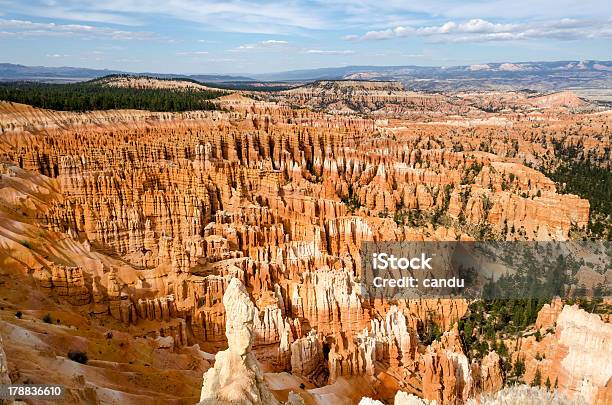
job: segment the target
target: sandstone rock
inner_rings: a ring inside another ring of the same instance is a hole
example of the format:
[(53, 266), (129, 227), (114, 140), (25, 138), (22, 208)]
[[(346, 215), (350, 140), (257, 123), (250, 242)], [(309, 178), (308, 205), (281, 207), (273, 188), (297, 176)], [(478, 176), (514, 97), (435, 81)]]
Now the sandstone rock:
[(299, 375), (307, 376), (318, 368), (322, 366), (323, 358), (322, 344), (319, 340), (315, 331), (311, 330), (307, 335), (295, 341), (291, 344), (291, 367), (292, 373)]
[(545, 329), (554, 328), (556, 324), (557, 319), (563, 308), (563, 303), (560, 298), (555, 298), (551, 304), (545, 303), (541, 309), (538, 313), (535, 326), (540, 330)]
[(383, 403), (377, 400), (372, 399), (367, 397), (363, 397), (360, 401), (358, 405), (384, 405)]
[[(361, 296), (360, 244), (364, 241), (472, 240), (485, 225), (496, 239), (567, 239), (570, 229), (588, 224), (590, 207), (586, 199), (559, 193), (553, 180), (526, 165), (558, 164), (554, 144), (582, 147), (586, 155), (605, 162), (610, 114), (569, 114), (555, 102), (549, 108), (521, 93), (422, 94), (404, 90), (395, 83), (349, 81), (318, 83), (279, 93), (242, 95), (234, 93), (218, 101), (227, 111), (171, 113), (136, 111), (56, 112), (0, 102), (0, 151), (8, 163), (0, 163), (0, 262), (12, 275), (31, 274), (44, 290), (84, 309), (102, 321), (108, 315), (122, 322), (123, 328), (166, 341), (172, 338), (177, 349), (195, 342), (216, 353), (234, 334), (225, 327), (234, 320), (222, 303), (232, 277), (240, 279), (255, 304), (251, 328), (253, 345), (269, 346), (266, 365), (312, 376), (319, 383), (356, 377), (370, 380), (383, 372), (440, 400), (458, 401), (500, 386), (499, 360), (491, 353), (479, 363), (467, 364), (458, 337), (448, 333), (428, 349), (421, 344), (416, 331), (432, 320), (446, 332), (467, 312), (466, 300), (411, 300), (403, 303), (371, 302)], [(528, 355), (525, 378), (530, 380), (537, 368), (552, 381), (559, 377), (559, 389), (590, 392), (595, 401), (604, 401), (598, 367), (579, 377), (561, 367), (569, 353), (582, 341), (588, 365), (601, 345), (588, 341), (575, 326), (544, 335), (541, 342), (521, 338), (518, 351)], [(250, 355), (234, 356), (230, 345), (225, 357), (229, 368), (248, 369), (249, 381), (259, 381)], [(544, 333), (553, 326), (560, 308), (554, 303), (540, 314), (537, 325)], [(231, 382), (220, 364), (209, 380)], [(160, 82), (137, 81), (129, 86), (158, 86)], [(578, 273), (597, 281), (589, 271)], [(370, 115), (351, 115), (356, 109)], [(536, 361), (536, 352), (547, 358)]]
[(161, 349), (170, 349), (174, 348), (174, 340), (171, 336), (167, 336), (165, 337), (160, 337), (156, 338), (155, 342), (156, 344), (156, 348)]
[(293, 341), (292, 337), (291, 325), (286, 319), (283, 327), (280, 340), (278, 351), (278, 364), (282, 370), (289, 370), (291, 367), (291, 345)]
[(477, 390), (482, 393), (491, 393), (496, 392), (504, 386), (504, 373), (502, 367), (501, 357), (494, 351), (487, 354), (481, 361), (480, 363), (472, 363), (471, 373)]
[(288, 395), (288, 399), (286, 403), (286, 405), (305, 405), (304, 401), (300, 395), (295, 393), (291, 390)]
[(205, 373), (200, 400), (200, 404), (205, 405), (240, 404), (249, 405), (253, 404), (272, 405), (278, 403), (264, 382), (263, 375), (251, 350), (254, 338), (254, 325), (255, 307), (242, 283), (237, 279), (233, 277), (223, 299), (223, 304), (226, 310), (226, 332), (229, 348), (215, 355), (215, 365)]
[(394, 405), (434, 405), (437, 403), (434, 401), (430, 402), (422, 399), (416, 396), (402, 391), (398, 391), (395, 396), (394, 401)]
[[(402, 391), (398, 391), (395, 396), (393, 405), (435, 405), (438, 403), (435, 401), (431, 401), (424, 400), (416, 396)], [(384, 404), (380, 401), (372, 399), (367, 397), (363, 397), (359, 403), (359, 405), (381, 405)]]
[(604, 323), (598, 315), (588, 313), (574, 306), (565, 306), (557, 319), (557, 334), (561, 347), (567, 348), (567, 354), (561, 361), (561, 370), (559, 378), (559, 387), (567, 392), (570, 397), (577, 398), (582, 397), (587, 403), (595, 403), (600, 399), (607, 398), (604, 394), (612, 380), (612, 325)]
[(51, 267), (50, 272), (44, 269), (36, 272), (34, 276), (39, 282), (42, 287), (51, 289), (55, 293), (69, 302), (74, 305), (84, 305), (89, 303), (92, 297), (86, 285), (83, 272), (81, 268), (54, 264)]
[(604, 404), (609, 402), (610, 396), (609, 382), (612, 377), (612, 370), (609, 365), (612, 353), (609, 348), (612, 337), (612, 326), (602, 321), (598, 315), (588, 313), (576, 306), (569, 306), (553, 301), (552, 305), (543, 307), (538, 316), (542, 326), (548, 326), (552, 320), (552, 326), (540, 329), (542, 337), (539, 341), (533, 336), (523, 338), (518, 342), (517, 349), (512, 355), (513, 359), (524, 359), (526, 367), (524, 381), (532, 381), (537, 370), (541, 373), (541, 381), (550, 381), (551, 385), (558, 387), (558, 392), (573, 400), (593, 404)]
[(11, 380), (9, 376), (7, 357), (4, 351), (2, 338), (0, 334), (0, 384), (10, 384)]
[(423, 397), (428, 400), (434, 400), (440, 403), (445, 403), (464, 402), (474, 394), (474, 382), (469, 363), (467, 358), (463, 353), (458, 338), (458, 333), (456, 330), (451, 332), (445, 332), (442, 337), (440, 342), (435, 341), (428, 347), (426, 352), (421, 359), (421, 367), (423, 370)]
[(145, 319), (162, 321), (168, 321), (176, 315), (177, 310), (175, 304), (175, 300), (174, 295), (169, 295), (165, 297), (159, 297), (152, 299), (139, 299), (135, 309), (140, 318)]

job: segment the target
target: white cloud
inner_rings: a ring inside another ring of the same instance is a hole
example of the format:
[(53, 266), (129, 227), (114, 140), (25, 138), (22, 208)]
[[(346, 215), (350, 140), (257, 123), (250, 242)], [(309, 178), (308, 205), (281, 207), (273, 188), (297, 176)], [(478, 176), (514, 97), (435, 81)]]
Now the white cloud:
[[(610, 17), (609, 0), (590, 0), (586, 2), (571, 0), (514, 0), (509, 7), (507, 0), (440, 0), (436, 1), (426, 0), (359, 0), (296, 0), (285, 2), (275, 2), (268, 0), (172, 0), (168, 1), (150, 0), (30, 0), (26, 1), (0, 0), (1, 13), (67, 20), (138, 26), (156, 21), (161, 17), (194, 23), (205, 29), (226, 32), (285, 34), (302, 30), (341, 29), (358, 29), (375, 32), (391, 27), (405, 26), (428, 26), (428, 21), (453, 20), (467, 20), (477, 16), (485, 20), (506, 20), (517, 19), (528, 21), (543, 19), (558, 19), (568, 16), (589, 19)], [(416, 22), (415, 17), (423, 21)]]
[(609, 21), (566, 19), (551, 21), (540, 21), (520, 23), (495, 23), (482, 19), (472, 19), (462, 23), (450, 21), (438, 26), (409, 27), (399, 26), (394, 28), (376, 31), (369, 31), (362, 35), (348, 35), (343, 38), (347, 40), (381, 40), (413, 36), (429, 37), (431, 42), (476, 42), (518, 40), (537, 38), (550, 38), (560, 40), (568, 40), (612, 37), (612, 23)]
[(269, 39), (255, 43), (241, 45), (235, 48), (229, 49), (226, 51), (231, 52), (239, 52), (252, 50), (263, 49), (285, 48), (289, 45), (289, 41)]
[(415, 33), (416, 31), (415, 29), (410, 27), (399, 26), (392, 29), (388, 29), (379, 31), (370, 31), (366, 32), (363, 36), (351, 35), (346, 36), (345, 39), (348, 37), (349, 40), (363, 39), (364, 40), (381, 40), (394, 38), (399, 37), (404, 37), (409, 36)]
[(210, 58), (212, 59), (208, 59), (207, 62), (220, 63), (235, 62), (236, 60), (237, 59), (227, 58)]
[(305, 51), (305, 53), (311, 54), (332, 55), (341, 55), (354, 54), (355, 52), (351, 50), (326, 50), (314, 49), (310, 49)]
[[(389, 29), (388, 30), (380, 31), (369, 31), (360, 38), (360, 39), (367, 40), (375, 40), (388, 39), (396, 37), (396, 35), (393, 30)], [(399, 27), (397, 28), (401, 28), (403, 27)]]
[(4, 9), (17, 14), (41, 17), (137, 26), (162, 16), (178, 20), (196, 23), (208, 29), (224, 32), (263, 33), (274, 34), (287, 32), (288, 28), (299, 29), (322, 29), (326, 19), (313, 11), (311, 5), (299, 1), (287, 3), (283, 2), (256, 2), (248, 0), (229, 0), (225, 1), (209, 0), (173, 0), (169, 1), (149, 0), (99, 0), (93, 1), (71, 0), (54, 1), (44, 0), (30, 0), (26, 2), (8, 2), (5, 7), (4, 1), (0, 1)]
[(14, 37), (21, 37), (60, 36), (77, 37), (91, 39), (103, 37), (118, 40), (142, 40), (151, 39), (155, 37), (153, 33), (141, 31), (131, 31), (119, 30), (112, 28), (78, 24), (67, 24), (45, 23), (34, 22), (25, 20), (7, 19), (0, 19), (0, 27), (4, 33)]
[(271, 39), (269, 40), (261, 41), (259, 44), (263, 46), (268, 46), (283, 45), (288, 44), (288, 42), (283, 40), (275, 40)]
[(55, 53), (57, 54), (47, 54), (44, 56), (51, 58), (61, 58), (70, 56), (71, 55), (63, 54), (59, 54)]

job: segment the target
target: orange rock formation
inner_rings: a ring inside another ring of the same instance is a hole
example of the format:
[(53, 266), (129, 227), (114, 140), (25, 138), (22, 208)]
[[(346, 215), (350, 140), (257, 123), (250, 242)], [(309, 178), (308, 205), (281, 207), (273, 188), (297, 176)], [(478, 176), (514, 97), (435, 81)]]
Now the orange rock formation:
[[(452, 325), (467, 311), (466, 301), (430, 300), (391, 303), (371, 302), (361, 297), (359, 248), (362, 241), (465, 240), (484, 237), (514, 240), (567, 239), (571, 228), (585, 228), (589, 218), (589, 202), (576, 196), (559, 194), (553, 181), (524, 163), (554, 157), (551, 143), (580, 125), (581, 131), (565, 142), (581, 142), (597, 154), (610, 113), (571, 113), (554, 100), (528, 100), (523, 96), (429, 95), (407, 92), (393, 84), (352, 85), (322, 83), (323, 90), (304, 87), (271, 96), (231, 94), (218, 100), (226, 111), (175, 113), (120, 111), (76, 113), (46, 111), (16, 104), (0, 103), (0, 260), (3, 280), (30, 280), (41, 293), (31, 302), (51, 299), (92, 322), (107, 322), (128, 335), (160, 338), (159, 344), (178, 352), (196, 347), (215, 352), (227, 346), (227, 325), (235, 321), (223, 301), (232, 277), (241, 281), (253, 302), (252, 332), (253, 352), (265, 359), (265, 371), (290, 371), (309, 384), (319, 385), (365, 377), (375, 386), (393, 385), (430, 400), (453, 404), (503, 387), (500, 358), (493, 351), (480, 362), (469, 363)], [(556, 336), (548, 338), (551, 356), (560, 356), (555, 345), (570, 353), (555, 363), (560, 386), (574, 391), (586, 378), (594, 398), (605, 398), (605, 372), (579, 376), (570, 370), (580, 345), (593, 354), (604, 340), (589, 341), (579, 325), (598, 323), (579, 314), (560, 312), (555, 304), (542, 312), (537, 327), (549, 328), (557, 318)], [(441, 340), (425, 347), (417, 332), (419, 325), (434, 320), (446, 332)], [(211, 365), (203, 354), (193, 370)], [(192, 396), (172, 387), (170, 397)], [(597, 335), (606, 340), (607, 326), (599, 326)], [(105, 361), (101, 350), (90, 354), (96, 361)], [(355, 115), (356, 110), (377, 114), (374, 118)], [(7, 346), (9, 370), (15, 345)], [(29, 305), (16, 299), (11, 308)], [(359, 105), (347, 111), (346, 100)], [(2, 322), (18, 323), (12, 316)], [(492, 110), (479, 105), (489, 101)]]

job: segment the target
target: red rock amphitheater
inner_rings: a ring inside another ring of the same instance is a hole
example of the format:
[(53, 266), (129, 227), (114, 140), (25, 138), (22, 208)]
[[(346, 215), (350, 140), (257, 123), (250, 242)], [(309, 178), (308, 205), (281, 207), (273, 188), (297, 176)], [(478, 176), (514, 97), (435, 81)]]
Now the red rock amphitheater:
[[(15, 383), (60, 384), (66, 387), (65, 403), (290, 404), (424, 403), (458, 404), (497, 394), (507, 384), (500, 356), (492, 349), (481, 359), (469, 359), (456, 326), (468, 309), (467, 300), (405, 300), (393, 303), (367, 300), (361, 296), (359, 250), (362, 241), (475, 240), (565, 240), (589, 223), (590, 205), (586, 199), (558, 192), (555, 183), (530, 165), (555, 160), (553, 142), (579, 143), (596, 155), (609, 153), (611, 114), (568, 94), (532, 97), (517, 93), (422, 94), (406, 91), (396, 85), (348, 84), (304, 87), (273, 94), (232, 94), (219, 99), (223, 111), (172, 113), (120, 110), (79, 113), (46, 111), (19, 104), (0, 102), (0, 349), (0, 379)], [(612, 403), (612, 327), (601, 317), (555, 301), (540, 311), (537, 326), (543, 338), (525, 337), (506, 342), (512, 358), (525, 358), (525, 381), (530, 382), (537, 370), (565, 396), (595, 404)], [(431, 343), (423, 341), (420, 331), (433, 321), (444, 333)], [(85, 365), (68, 359), (68, 351), (82, 351), (89, 357)]]

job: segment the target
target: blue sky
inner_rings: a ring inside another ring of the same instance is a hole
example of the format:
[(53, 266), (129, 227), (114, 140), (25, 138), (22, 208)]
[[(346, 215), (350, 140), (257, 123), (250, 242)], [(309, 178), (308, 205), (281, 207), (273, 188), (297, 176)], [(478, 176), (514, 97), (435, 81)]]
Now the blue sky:
[(440, 65), (444, 66), (509, 61), (612, 59), (612, 7), (609, 0), (470, 0), (458, 1), (404, 0), (366, 0), (362, 1), (330, 0), (315, 1), (293, 0), (282, 2), (238, 0), (221, 2), (202, 0), (40, 0), (13, 1), (0, 0), (0, 62), (50, 66), (72, 66), (140, 71), (184, 73), (258, 73), (307, 68), (353, 65)]

